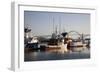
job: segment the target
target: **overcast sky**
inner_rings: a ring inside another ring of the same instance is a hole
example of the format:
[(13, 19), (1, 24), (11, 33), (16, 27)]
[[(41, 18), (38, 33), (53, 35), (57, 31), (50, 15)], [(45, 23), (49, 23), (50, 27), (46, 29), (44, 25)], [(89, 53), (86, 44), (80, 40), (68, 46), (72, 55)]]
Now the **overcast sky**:
[(24, 23), (25, 27), (27, 26), (31, 27), (33, 35), (48, 35), (48, 34), (50, 35), (53, 31), (53, 20), (54, 22), (54, 26), (55, 26), (54, 28), (56, 28), (56, 25), (59, 31), (59, 25), (61, 22), (61, 31), (62, 33), (65, 29), (66, 32), (72, 31), (72, 30), (76, 31), (80, 33), (89, 34), (90, 32), (90, 14), (76, 13), (67, 13), (53, 12), (44, 12), (40, 11), (42, 12), (37, 11), (39, 12), (35, 11), (24, 11)]

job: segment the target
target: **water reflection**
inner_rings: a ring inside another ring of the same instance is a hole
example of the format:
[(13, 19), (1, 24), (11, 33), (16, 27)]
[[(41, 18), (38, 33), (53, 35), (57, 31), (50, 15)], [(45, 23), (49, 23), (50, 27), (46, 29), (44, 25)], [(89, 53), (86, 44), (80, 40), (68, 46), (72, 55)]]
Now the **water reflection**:
[[(37, 61), (50, 60), (62, 60), (66, 59), (64, 60), (73, 59), (85, 59), (90, 58), (90, 51), (89, 47), (74, 47), (69, 49), (72, 49), (72, 51), (69, 51), (64, 53), (58, 52), (61, 51), (57, 49), (53, 50), (47, 51), (42, 51), (42, 52), (38, 50), (39, 51), (31, 51), (33, 50), (26, 52), (25, 53), (24, 60), (25, 62), (30, 61)], [(56, 52), (54, 51), (56, 50)]]

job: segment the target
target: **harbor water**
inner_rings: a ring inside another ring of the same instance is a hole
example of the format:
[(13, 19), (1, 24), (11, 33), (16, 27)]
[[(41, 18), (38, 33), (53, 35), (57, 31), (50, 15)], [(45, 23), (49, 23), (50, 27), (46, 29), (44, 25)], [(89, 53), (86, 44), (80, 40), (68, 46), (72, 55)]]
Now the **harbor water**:
[(42, 61), (55, 60), (65, 60), (78, 59), (90, 59), (90, 48), (88, 47), (75, 47), (77, 48), (73, 47), (75, 48), (70, 48), (74, 50), (73, 51), (64, 53), (59, 52), (61, 53), (57, 52), (53, 52), (45, 51), (40, 52), (42, 51), (33, 51), (25, 52), (24, 56), (24, 60), (25, 62), (36, 61)]

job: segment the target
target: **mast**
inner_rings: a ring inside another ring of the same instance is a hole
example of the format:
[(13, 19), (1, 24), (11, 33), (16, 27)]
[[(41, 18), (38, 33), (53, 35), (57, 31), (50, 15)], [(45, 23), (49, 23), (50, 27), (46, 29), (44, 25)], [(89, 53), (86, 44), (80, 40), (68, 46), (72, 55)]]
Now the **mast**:
[(59, 34), (61, 34), (61, 17), (59, 17)]
[(54, 16), (53, 18), (53, 34), (54, 32)]
[(57, 26), (56, 24), (55, 30), (56, 36), (57, 34)]
[(65, 32), (65, 26), (63, 24), (63, 32)]

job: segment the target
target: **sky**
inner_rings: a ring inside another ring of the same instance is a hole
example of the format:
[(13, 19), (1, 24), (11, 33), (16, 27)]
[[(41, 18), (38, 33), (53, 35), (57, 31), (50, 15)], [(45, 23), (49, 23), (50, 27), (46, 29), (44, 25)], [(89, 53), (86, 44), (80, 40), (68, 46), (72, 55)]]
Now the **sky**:
[[(37, 36), (40, 35), (49, 35), (53, 34), (51, 33), (55, 30), (56, 26), (59, 32), (59, 27), (60, 29), (60, 31), (63, 32), (65, 31), (68, 32), (73, 30), (79, 32), (81, 35), (81, 33), (85, 34), (89, 34), (90, 32), (90, 14), (82, 13), (72, 13), (56, 12), (51, 12), (35, 11), (24, 11), (24, 25), (25, 27), (29, 26), (32, 30), (33, 35)], [(59, 26), (60, 23), (60, 27)]]

